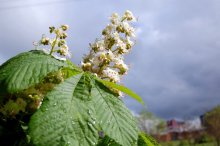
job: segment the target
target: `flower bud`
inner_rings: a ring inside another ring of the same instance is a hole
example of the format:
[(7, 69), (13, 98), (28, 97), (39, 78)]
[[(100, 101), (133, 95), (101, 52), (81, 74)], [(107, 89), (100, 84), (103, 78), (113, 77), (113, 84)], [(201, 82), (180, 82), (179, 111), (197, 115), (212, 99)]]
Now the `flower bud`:
[(64, 40), (59, 40), (58, 45), (58, 47), (60, 47), (66, 44), (66, 41)]
[(50, 27), (49, 28), (49, 32), (52, 33), (54, 32), (55, 28), (56, 27), (52, 26)]
[(122, 26), (120, 25), (116, 27), (116, 31), (119, 33), (124, 33), (125, 32)]
[(62, 30), (65, 31), (69, 29), (69, 26), (67, 25), (61, 25)]
[(91, 63), (87, 62), (88, 63), (83, 63), (82, 61), (81, 65), (82, 63), (82, 69), (85, 71), (87, 71), (91, 69)]
[(60, 39), (65, 39), (67, 37), (67, 33), (63, 32), (62, 34), (61, 32)]
[(50, 41), (50, 39), (46, 37), (43, 37), (41, 40), (41, 44), (46, 45), (48, 45)]

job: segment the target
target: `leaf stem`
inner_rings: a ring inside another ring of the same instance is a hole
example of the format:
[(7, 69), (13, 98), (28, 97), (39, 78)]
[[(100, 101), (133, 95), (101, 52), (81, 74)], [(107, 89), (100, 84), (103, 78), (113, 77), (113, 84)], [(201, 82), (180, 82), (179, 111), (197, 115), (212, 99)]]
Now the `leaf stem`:
[(57, 34), (54, 42), (53, 41), (52, 47), (50, 53), (51, 56), (54, 51), (55, 46), (58, 38), (58, 36)]
[(104, 64), (100, 67), (100, 71), (99, 69), (98, 74), (101, 74), (105, 66)]

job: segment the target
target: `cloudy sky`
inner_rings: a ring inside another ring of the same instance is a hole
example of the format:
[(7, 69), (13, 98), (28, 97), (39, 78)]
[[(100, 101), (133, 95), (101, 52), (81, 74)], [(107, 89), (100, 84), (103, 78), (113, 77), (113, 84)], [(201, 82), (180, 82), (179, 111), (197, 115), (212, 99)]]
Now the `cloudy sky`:
[[(123, 84), (137, 92), (143, 99), (148, 110), (166, 119), (174, 118), (190, 118), (198, 116), (216, 105), (220, 103), (220, 4), (220, 0), (184, 0), (180, 1), (172, 0), (82, 0), (0, 0), (0, 64), (19, 53), (33, 49), (32, 42), (40, 39), (42, 34), (48, 34), (48, 26), (64, 24), (69, 24), (70, 28), (68, 40), (68, 44), (73, 55), (72, 61), (79, 65), (83, 54), (88, 52), (88, 44), (100, 36), (100, 32), (108, 22), (108, 18), (112, 12), (117, 12), (121, 14), (128, 9), (132, 11), (134, 15), (138, 17), (138, 21), (135, 25), (137, 29), (137, 41), (136, 45), (126, 59), (131, 66), (129, 73), (123, 80)], [(141, 105), (129, 97), (125, 97), (125, 103), (130, 109), (137, 113), (145, 108)]]

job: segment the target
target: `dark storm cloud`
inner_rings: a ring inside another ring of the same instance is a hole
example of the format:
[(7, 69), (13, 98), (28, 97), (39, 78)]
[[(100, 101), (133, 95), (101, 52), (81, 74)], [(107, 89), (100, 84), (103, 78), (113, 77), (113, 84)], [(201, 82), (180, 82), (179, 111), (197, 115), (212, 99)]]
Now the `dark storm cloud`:
[[(136, 52), (131, 57), (133, 64), (132, 70), (136, 71), (129, 74), (126, 81), (127, 85), (135, 78), (138, 83), (128, 85), (132, 88), (135, 88), (136, 91), (144, 97), (149, 110), (153, 111), (158, 115), (160, 115), (166, 118), (175, 117), (187, 117), (199, 115), (216, 105), (220, 103), (219, 95), (220, 95), (219, 87), (220, 71), (219, 62), (220, 44), (219, 23), (220, 14), (218, 13), (219, 3), (216, 1), (202, 1), (198, 2), (181, 1), (183, 2), (166, 3), (161, 5), (166, 7), (159, 10), (150, 10), (149, 15), (144, 17), (149, 22), (143, 24), (145, 29), (139, 38), (139, 45)], [(128, 105), (137, 110), (137, 104), (133, 106), (130, 101)], [(138, 90), (135, 86), (139, 86)]]
[[(156, 114), (165, 118), (177, 117), (180, 118), (198, 116), (212, 107), (220, 103), (220, 68), (219, 64), (220, 60), (220, 35), (219, 31), (220, 21), (220, 12), (219, 14), (220, 2), (217, 0), (197, 0), (193, 1), (189, 0), (183, 1), (168, 0), (168, 1), (141, 0), (131, 1), (117, 0), (107, 1), (99, 0), (87, 1), (89, 0), (66, 2), (65, 0), (48, 4), (49, 0), (45, 1), (45, 4), (38, 5), (41, 1), (32, 0), (28, 1), (24, 0), (9, 2), (5, 1), (0, 8), (0, 63), (20, 52), (26, 51), (32, 48), (32, 41), (40, 39), (42, 33), (46, 33), (49, 25), (69, 24), (71, 28), (69, 34), (69, 45), (73, 54), (73, 62), (80, 63), (82, 55), (88, 52), (88, 44), (93, 41), (100, 35), (101, 30), (107, 23), (108, 16), (113, 12), (123, 13), (127, 9), (132, 10), (138, 18), (137, 29), (137, 43), (130, 55), (127, 56), (127, 61), (132, 65), (128, 75), (123, 80), (124, 84), (142, 96), (148, 109)], [(142, 111), (143, 107), (138, 103), (126, 96), (125, 101), (129, 108), (136, 112)]]

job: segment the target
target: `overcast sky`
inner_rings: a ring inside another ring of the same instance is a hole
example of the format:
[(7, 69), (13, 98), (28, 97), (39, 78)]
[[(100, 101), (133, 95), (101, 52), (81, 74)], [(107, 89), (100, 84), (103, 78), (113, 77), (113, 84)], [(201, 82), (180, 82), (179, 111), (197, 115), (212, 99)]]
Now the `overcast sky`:
[[(220, 1), (218, 0), (153, 0), (46, 0), (0, 0), (0, 64), (19, 53), (33, 49), (32, 42), (40, 39), (42, 34), (48, 34), (48, 26), (66, 24), (70, 25), (68, 44), (73, 55), (72, 61), (79, 65), (83, 54), (88, 52), (88, 44), (100, 36), (100, 32), (108, 22), (108, 18), (112, 12), (117, 12), (121, 14), (128, 9), (132, 11), (134, 15), (138, 17), (138, 21), (135, 25), (138, 33), (136, 45), (126, 59), (131, 68), (127, 76), (123, 78), (123, 84), (132, 89), (142, 97), (146, 104), (148, 110), (163, 118), (189, 118), (200, 115), (214, 106), (220, 103)], [(129, 97), (125, 97), (125, 103), (130, 109), (137, 113), (143, 109), (143, 106)]]

